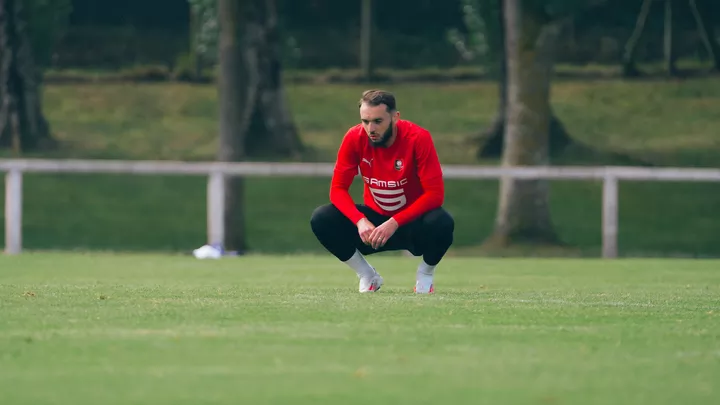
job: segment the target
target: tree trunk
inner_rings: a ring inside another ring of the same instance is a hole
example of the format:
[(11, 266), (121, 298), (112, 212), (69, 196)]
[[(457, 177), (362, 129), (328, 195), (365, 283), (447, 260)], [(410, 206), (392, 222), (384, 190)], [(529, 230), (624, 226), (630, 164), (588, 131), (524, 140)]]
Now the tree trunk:
[(673, 15), (672, 0), (665, 0), (664, 19), (664, 58), (666, 71), (667, 75), (672, 77), (677, 76), (678, 72), (676, 66), (676, 53), (673, 45), (674, 41), (673, 26)]
[[(502, 166), (540, 166), (549, 164), (549, 133), (551, 117), (550, 98), (550, 84), (552, 75), (554, 47), (559, 31), (559, 26), (548, 19), (541, 8), (532, 8), (533, 2), (525, 0), (505, 0), (506, 34), (506, 47), (508, 59), (508, 97), (505, 143)], [(559, 242), (550, 218), (548, 181), (542, 180), (514, 180), (510, 178), (501, 178), (500, 195), (494, 233), (487, 242), (493, 246), (501, 247), (516, 243), (555, 244)]]
[[(504, 143), (504, 139), (507, 104), (507, 63), (504, 27), (505, 22), (503, 0), (497, 0), (499, 3), (498, 24), (500, 28), (498, 31), (498, 46), (496, 52), (498, 56), (498, 70), (499, 98), (498, 111), (490, 126), (479, 135), (479, 147), (477, 151), (477, 159), (502, 157)], [(550, 154), (555, 155), (560, 153), (573, 142), (559, 119), (553, 113), (551, 119), (549, 139), (550, 139)]]
[[(259, 86), (259, 77), (254, 53), (247, 49), (249, 40), (247, 32), (253, 27), (242, 23), (247, 13), (247, 6), (236, 0), (219, 0), (218, 7), (219, 24), (220, 28), (218, 52), (220, 73), (218, 79), (219, 109), (219, 141), (218, 160), (231, 162), (244, 160), (246, 156), (244, 139), (247, 135)], [(227, 249), (242, 251), (247, 249), (245, 233), (244, 202), (244, 183), (242, 178), (228, 177), (225, 182), (224, 223), (225, 231), (223, 243)]]
[[(301, 150), (302, 146), (288, 107), (281, 77), (280, 50), (274, 0), (219, 0), (218, 14), (220, 26), (219, 51), (220, 76), (218, 82), (218, 89), (220, 104), (220, 126), (218, 160), (232, 162), (263, 154), (290, 156)], [(242, 178), (227, 178), (226, 184), (224, 222), (225, 226), (225, 248), (242, 252), (248, 249), (245, 233), (244, 200), (244, 183)]]
[(277, 12), (275, 0), (234, 0), (251, 3), (247, 6), (254, 10), (246, 16), (243, 25), (246, 41), (245, 52), (247, 53), (248, 69), (258, 82), (254, 103), (250, 106), (253, 110), (251, 115), (252, 119), (247, 136), (244, 138), (247, 154), (254, 157), (265, 156), (277, 156), (288, 157), (295, 156), (302, 151), (303, 146), (291, 115), (283, 82), (281, 60), (282, 47), (278, 29)]
[(27, 29), (26, 15), (20, 0), (0, 0), (0, 147), (12, 147), (18, 155), (23, 151), (52, 145), (49, 127), (42, 113), (42, 102), (40, 88), (40, 72), (36, 69)]
[(373, 25), (372, 8), (373, 8), (372, 1), (374, 0), (361, 0), (361, 13), (360, 36), (360, 68), (363, 80), (370, 82), (373, 76), (372, 61), (372, 29)]
[(697, 5), (695, 0), (689, 0), (690, 8), (697, 25), (700, 37), (707, 50), (708, 54), (713, 62), (713, 70), (720, 71), (720, 46), (714, 36), (712, 30), (713, 25), (709, 13), (701, 13)]
[[(479, 141), (480, 145), (476, 155), (478, 159), (489, 158), (494, 158), (502, 156), (504, 147), (504, 140), (507, 104), (507, 80), (503, 77), (499, 83), (499, 101), (498, 110), (495, 117), (489, 127), (480, 134)], [(549, 152), (550, 156), (556, 156), (560, 154), (569, 146), (575, 142), (569, 135), (564, 126), (557, 116), (551, 110), (551, 117), (549, 135)]]
[(638, 16), (635, 27), (626, 45), (622, 60), (622, 66), (623, 76), (628, 77), (640, 76), (640, 72), (635, 65), (635, 56), (638, 42), (643, 33), (653, 0), (644, 0), (641, 6), (641, 9)]
[(195, 7), (190, 4), (189, 9), (190, 22), (189, 20), (189, 59), (191, 74), (192, 75), (191, 80), (199, 80), (202, 78), (203, 70), (203, 63), (202, 58), (198, 49), (198, 40), (200, 28), (202, 21)]
[(495, 54), (497, 55), (497, 77), (499, 94), (498, 103), (498, 111), (490, 126), (480, 135), (480, 146), (477, 152), (477, 158), (496, 157), (501, 156), (503, 148), (503, 141), (506, 115), (507, 99), (507, 60), (505, 48), (506, 45), (504, 27), (505, 21), (503, 0), (495, 0), (498, 4), (497, 22), (498, 26)]

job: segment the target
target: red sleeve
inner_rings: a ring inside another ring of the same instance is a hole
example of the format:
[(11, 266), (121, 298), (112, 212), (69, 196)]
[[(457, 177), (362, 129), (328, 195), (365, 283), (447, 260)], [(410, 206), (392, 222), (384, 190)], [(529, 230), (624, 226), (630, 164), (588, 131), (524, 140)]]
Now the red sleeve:
[(344, 137), (338, 152), (337, 158), (332, 177), (330, 189), (330, 202), (355, 224), (365, 216), (357, 209), (349, 190), (354, 178), (359, 173), (360, 154), (357, 145), (357, 139), (350, 130)]
[(444, 184), (441, 167), (435, 146), (429, 133), (425, 133), (417, 137), (415, 145), (415, 154), (420, 182), (423, 188), (423, 193), (415, 202), (399, 213), (393, 216), (400, 226), (409, 223), (423, 214), (431, 210), (441, 207), (444, 202)]

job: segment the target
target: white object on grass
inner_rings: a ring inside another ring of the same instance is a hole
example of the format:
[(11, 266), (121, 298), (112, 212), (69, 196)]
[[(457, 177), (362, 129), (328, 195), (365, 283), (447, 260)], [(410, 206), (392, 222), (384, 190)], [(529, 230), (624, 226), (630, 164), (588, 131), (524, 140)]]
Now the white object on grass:
[(223, 255), (223, 250), (221, 247), (209, 245), (205, 245), (193, 251), (194, 257), (198, 259), (220, 259)]

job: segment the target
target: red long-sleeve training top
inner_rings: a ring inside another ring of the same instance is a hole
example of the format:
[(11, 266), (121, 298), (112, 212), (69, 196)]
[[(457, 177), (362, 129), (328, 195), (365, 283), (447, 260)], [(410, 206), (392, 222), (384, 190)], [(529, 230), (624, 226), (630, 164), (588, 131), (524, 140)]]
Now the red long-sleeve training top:
[(418, 125), (406, 120), (397, 120), (397, 138), (391, 146), (386, 148), (373, 146), (361, 124), (349, 129), (344, 137), (339, 149), (330, 188), (330, 202), (355, 224), (365, 216), (357, 208), (349, 192), (353, 180), (359, 171), (364, 183), (363, 203), (378, 213), (394, 218), (400, 226), (407, 224), (430, 210), (440, 207), (444, 201), (444, 184), (441, 167), (433, 141), (429, 132)]

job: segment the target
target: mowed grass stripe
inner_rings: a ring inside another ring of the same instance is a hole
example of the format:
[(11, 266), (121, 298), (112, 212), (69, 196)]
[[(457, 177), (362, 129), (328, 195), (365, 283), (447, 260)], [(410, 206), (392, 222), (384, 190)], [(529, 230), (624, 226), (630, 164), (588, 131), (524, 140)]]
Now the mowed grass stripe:
[(492, 259), (446, 258), (437, 269), (437, 294), (428, 297), (411, 294), (416, 259), (384, 255), (370, 259), (388, 282), (376, 295), (357, 294), (354, 273), (329, 256), (251, 256), (215, 261), (199, 261), (187, 256), (105, 254), (35, 253), (16, 257), (0, 257), (0, 399), (4, 403), (157, 403), (162, 404), (231, 403), (365, 403), (400, 404), (442, 402), (469, 404), (553, 403), (628, 404), (714, 403), (720, 394), (716, 382), (720, 377), (720, 279), (718, 260), (672, 260)]

